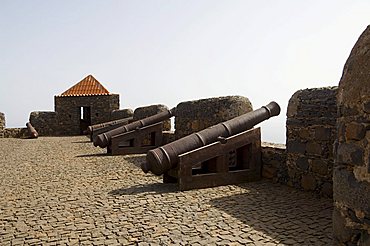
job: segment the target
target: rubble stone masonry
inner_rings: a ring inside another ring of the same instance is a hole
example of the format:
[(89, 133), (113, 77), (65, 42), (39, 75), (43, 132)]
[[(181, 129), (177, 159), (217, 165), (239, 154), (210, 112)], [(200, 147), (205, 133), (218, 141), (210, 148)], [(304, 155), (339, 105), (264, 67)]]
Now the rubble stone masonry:
[(300, 90), (295, 93), (291, 98), (288, 105), (287, 114), (286, 133), (287, 159), (286, 163), (287, 169), (287, 177), (280, 177), (280, 181), (285, 181), (289, 185), (301, 189), (313, 191), (322, 195), (332, 197), (332, 170), (334, 161), (333, 156), (333, 146), (336, 135), (336, 114), (337, 109), (336, 102), (336, 97), (337, 87), (327, 87), (325, 88), (319, 88)]
[[(41, 136), (53, 136), (57, 135), (58, 127), (57, 116), (56, 112), (39, 111), (35, 111), (30, 113), (30, 117), (29, 120), (33, 127), (34, 126), (40, 137)], [(61, 131), (59, 135), (62, 135)]]
[(240, 96), (227, 96), (225, 97), (220, 97), (197, 100), (193, 101), (181, 102), (177, 106), (175, 121), (175, 135), (177, 139), (219, 123), (229, 120), (240, 115), (244, 114), (253, 110), (251, 103), (248, 98)]
[(335, 150), (335, 161), (333, 177), (334, 195), (334, 206), (333, 219), (334, 241), (334, 245), (370, 245), (370, 137), (370, 26), (368, 26), (359, 39), (352, 50), (344, 68), (342, 77), (339, 84), (338, 95), (338, 118), (337, 123), (338, 133)]
[[(139, 107), (135, 109), (133, 115), (133, 119), (134, 121), (143, 119), (150, 116), (163, 112), (169, 109), (167, 106), (160, 104), (156, 104), (158, 105), (151, 105), (147, 106)], [(164, 121), (163, 128), (164, 131), (168, 131), (171, 130), (171, 123), (170, 119)]]
[(3, 131), (5, 127), (5, 114), (1, 112), (0, 113), (0, 137), (4, 137), (3, 132)]
[(110, 121), (111, 119), (111, 121), (116, 120), (132, 117), (133, 117), (133, 113), (134, 114), (132, 109), (123, 109), (119, 110), (113, 110), (111, 113)]

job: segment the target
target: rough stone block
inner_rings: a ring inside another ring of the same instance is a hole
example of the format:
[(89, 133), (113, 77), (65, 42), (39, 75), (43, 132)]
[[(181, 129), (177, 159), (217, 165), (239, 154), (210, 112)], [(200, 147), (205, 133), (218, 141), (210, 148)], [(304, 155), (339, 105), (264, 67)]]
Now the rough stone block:
[(1, 112), (0, 113), (0, 130), (4, 129), (6, 125), (5, 118), (5, 114)]
[(335, 168), (333, 172), (333, 183), (334, 201), (339, 201), (344, 204), (348, 207), (354, 210), (359, 210), (364, 212), (366, 217), (370, 217), (369, 200), (370, 202), (370, 186), (367, 182), (361, 181), (363, 182), (357, 180), (353, 173), (343, 168)]
[(132, 109), (122, 109), (120, 110), (113, 110), (111, 113), (111, 120), (115, 120), (122, 119), (130, 117), (133, 117), (133, 113), (134, 114)]
[(262, 173), (262, 177), (270, 179), (274, 179), (272, 178), (276, 177), (277, 171), (277, 169), (272, 167), (264, 166), (263, 165)]
[(348, 123), (345, 128), (345, 135), (347, 140), (360, 140), (364, 138), (365, 136), (366, 130), (364, 124), (353, 122), (349, 123)]
[(364, 112), (370, 114), (370, 101), (367, 101), (363, 103), (363, 108)]
[(316, 127), (315, 132), (315, 140), (324, 141), (328, 141), (332, 138), (331, 137), (332, 128), (325, 127), (323, 126), (318, 126), (320, 127)]
[(364, 150), (360, 147), (355, 144), (351, 143), (341, 143), (338, 145), (337, 154), (337, 158), (336, 158), (339, 163), (346, 163), (352, 165), (363, 165), (364, 163), (363, 154), (364, 156)]
[(333, 214), (333, 227), (334, 241), (335, 245), (340, 245), (340, 243), (346, 243), (350, 242), (353, 237), (354, 234), (358, 234), (359, 232), (352, 229), (346, 226), (346, 220), (344, 216), (343, 216), (338, 208), (334, 207)]
[(323, 196), (328, 197), (333, 197), (333, 186), (331, 182), (325, 182), (322, 186), (321, 188), (321, 192)]
[(299, 157), (296, 162), (297, 166), (302, 170), (304, 171), (308, 171), (309, 163), (307, 157)]
[(315, 178), (312, 174), (308, 173), (308, 174), (303, 175), (301, 181), (301, 186), (304, 188), (302, 189), (309, 190), (315, 190), (317, 183)]
[(299, 130), (298, 134), (301, 139), (306, 140), (310, 138), (310, 131), (306, 128), (303, 128), (299, 129)]
[(306, 144), (302, 142), (298, 141), (293, 141), (288, 139), (287, 148), (287, 153), (299, 153), (304, 154), (306, 149)]
[(319, 155), (321, 155), (323, 150), (322, 146), (321, 145), (321, 144), (314, 142), (310, 142), (306, 144), (306, 150), (308, 154)]
[(311, 161), (311, 170), (316, 173), (322, 175), (327, 175), (328, 173), (328, 162), (320, 159), (315, 159)]
[(175, 130), (176, 138), (180, 138), (195, 132), (202, 130), (206, 128), (231, 119), (246, 113), (252, 111), (252, 106), (248, 98), (240, 96), (228, 96), (226, 97), (222, 97), (202, 99), (193, 101), (182, 102), (177, 105), (175, 124)]
[[(156, 104), (158, 105), (153, 105), (145, 106), (137, 108), (134, 110), (133, 119), (136, 120), (144, 119), (144, 118), (160, 113), (169, 109), (167, 106), (160, 104)], [(170, 119), (164, 121), (163, 129), (164, 131), (168, 131), (171, 130), (171, 123)]]

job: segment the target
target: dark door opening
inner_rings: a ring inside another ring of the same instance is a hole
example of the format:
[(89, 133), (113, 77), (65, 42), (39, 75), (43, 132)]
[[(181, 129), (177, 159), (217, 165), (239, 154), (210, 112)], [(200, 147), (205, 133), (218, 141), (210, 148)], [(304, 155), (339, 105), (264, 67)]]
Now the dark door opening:
[(91, 108), (89, 107), (80, 107), (80, 134), (83, 135), (84, 133), (91, 124)]

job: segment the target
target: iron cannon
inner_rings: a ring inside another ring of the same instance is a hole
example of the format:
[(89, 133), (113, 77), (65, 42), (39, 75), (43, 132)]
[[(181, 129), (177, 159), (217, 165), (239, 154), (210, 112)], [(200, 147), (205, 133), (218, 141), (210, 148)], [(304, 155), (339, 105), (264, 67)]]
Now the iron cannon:
[(242, 132), (252, 128), (257, 124), (273, 116), (279, 115), (280, 111), (280, 106), (275, 102), (271, 102), (267, 105), (262, 107), (261, 108), (226, 121), (189, 135), (170, 143), (151, 150), (147, 153), (146, 162), (141, 165), (142, 170), (146, 173), (150, 171), (156, 175), (160, 175), (173, 168), (177, 165), (179, 158), (178, 156), (185, 153), (217, 141), (221, 141), (226, 138)]
[(30, 122), (27, 122), (26, 124), (28, 131), (28, 132), (30, 136), (30, 138), (38, 138), (38, 133), (35, 129)]
[(168, 119), (175, 115), (176, 109), (176, 107), (169, 110), (167, 110), (157, 114), (148, 117), (141, 120), (135, 121), (128, 124), (106, 132), (98, 135), (93, 141), (95, 147), (100, 146), (98, 147), (104, 148), (108, 146), (111, 142), (112, 137), (116, 135), (131, 131), (145, 127)]
[(88, 127), (85, 134), (90, 135), (90, 140), (93, 141), (97, 135), (101, 134), (108, 131), (115, 129), (119, 127), (127, 124), (132, 121), (133, 117), (129, 117), (125, 118), (112, 121), (102, 123), (93, 125)]

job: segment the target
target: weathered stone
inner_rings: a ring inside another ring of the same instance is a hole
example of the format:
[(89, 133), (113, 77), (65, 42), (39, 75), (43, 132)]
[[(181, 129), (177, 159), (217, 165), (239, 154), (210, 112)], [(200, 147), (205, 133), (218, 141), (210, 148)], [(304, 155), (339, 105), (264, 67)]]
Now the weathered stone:
[(305, 171), (307, 171), (309, 166), (308, 159), (305, 157), (299, 157), (296, 162), (298, 167), (302, 170)]
[(322, 195), (326, 197), (332, 197), (333, 195), (333, 187), (332, 182), (326, 182), (322, 185), (321, 189)]
[(311, 169), (312, 171), (321, 175), (327, 175), (328, 171), (328, 162), (320, 159), (315, 159), (311, 161)]
[(320, 144), (316, 142), (310, 142), (306, 144), (306, 150), (308, 154), (321, 155), (323, 150), (321, 144)]
[(363, 107), (364, 112), (369, 114), (370, 112), (370, 101), (366, 101), (368, 102), (364, 102)]
[(351, 143), (342, 143), (338, 145), (337, 154), (337, 162), (342, 163), (347, 163), (353, 165), (363, 165), (364, 163), (363, 157), (364, 153), (363, 149), (355, 144)]
[[(139, 107), (134, 110), (133, 118), (134, 120), (138, 120), (143, 119), (150, 116), (163, 112), (169, 109), (167, 106), (160, 104), (156, 104), (158, 105), (151, 105), (147, 106)], [(164, 121), (163, 130), (167, 131), (171, 130), (171, 123), (170, 119)]]
[(345, 135), (347, 140), (360, 140), (364, 138), (366, 132), (364, 124), (353, 122), (351, 122), (347, 124), (345, 128)]
[(339, 201), (344, 204), (349, 208), (353, 210), (357, 210), (365, 212), (365, 216), (370, 216), (366, 214), (369, 209), (370, 193), (370, 185), (366, 182), (361, 182), (357, 180), (353, 173), (343, 168), (335, 168), (333, 174), (333, 183), (334, 201)]
[(298, 133), (300, 138), (304, 140), (305, 140), (309, 139), (310, 135), (310, 131), (306, 128), (302, 128), (298, 131), (300, 132)]
[(316, 180), (314, 176), (310, 174), (307, 174), (303, 175), (301, 180), (301, 184), (303, 188), (303, 189), (308, 190), (315, 190), (316, 186)]
[(53, 136), (58, 135), (57, 132), (60, 132), (62, 135), (62, 129), (59, 131), (57, 116), (56, 112), (48, 112), (34, 111), (36, 112), (31, 112), (29, 117), (29, 121), (36, 130), (38, 132), (39, 136)]
[(115, 120), (127, 118), (129, 117), (133, 117), (134, 113), (132, 109), (122, 109), (120, 110), (114, 110), (111, 112), (111, 116), (110, 120)]
[(276, 177), (277, 169), (272, 167), (264, 166), (263, 165), (262, 172), (262, 177), (266, 178), (271, 179), (274, 177)]
[(352, 235), (356, 233), (352, 230), (353, 229), (347, 227), (346, 224), (345, 217), (342, 216), (338, 208), (334, 207), (333, 216), (333, 232), (335, 236), (334, 240), (336, 245), (339, 245), (339, 243), (343, 243), (350, 242), (351, 240)]
[(177, 139), (182, 137), (222, 122), (226, 121), (253, 110), (250, 102), (247, 97), (237, 96), (226, 96), (228, 97), (223, 97), (203, 99), (192, 101), (182, 102), (177, 105), (175, 124), (175, 133)]
[(6, 128), (2, 131), (3, 133), (3, 137), (6, 138), (27, 138), (29, 136), (27, 128)]
[(6, 125), (5, 118), (5, 114), (1, 112), (0, 113), (0, 131), (4, 129)]
[(290, 99), (288, 105), (287, 114), (287, 118), (292, 118), (297, 115), (298, 108), (300, 101), (299, 103), (299, 99), (300, 91), (298, 91), (294, 93)]
[[(324, 186), (320, 184), (331, 181), (333, 158), (332, 147), (335, 141), (336, 133), (337, 107), (337, 100), (336, 98), (338, 87), (326, 87), (324, 88), (314, 88), (296, 91), (289, 101), (286, 124), (287, 128), (287, 164), (289, 167), (289, 174), (287, 182), (292, 184), (298, 188), (303, 188), (302, 184), (306, 185), (304, 189), (312, 190), (313, 188), (309, 185), (314, 183), (309, 181), (315, 180), (315, 186), (314, 191), (321, 195), (328, 196), (321, 190)], [(308, 164), (315, 160), (325, 161), (325, 165), (318, 166), (318, 162), (314, 162), (313, 166)]]
[(290, 153), (299, 153), (304, 154), (306, 149), (306, 144), (302, 142), (298, 141), (289, 141), (289, 139), (288, 138), (287, 148), (287, 152)]
[(331, 138), (332, 126), (331, 128), (320, 126), (315, 129), (315, 140), (318, 141), (329, 141)]

